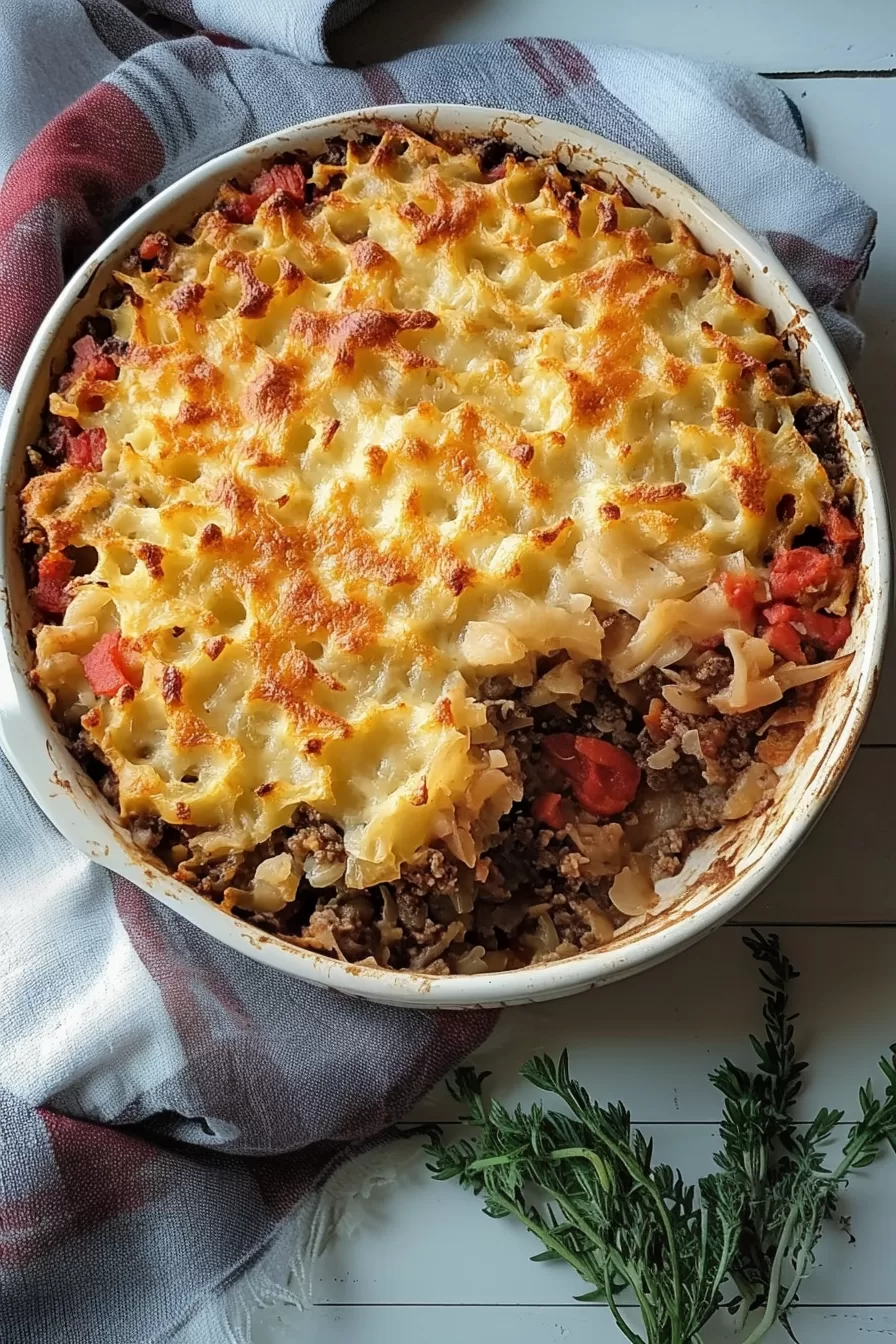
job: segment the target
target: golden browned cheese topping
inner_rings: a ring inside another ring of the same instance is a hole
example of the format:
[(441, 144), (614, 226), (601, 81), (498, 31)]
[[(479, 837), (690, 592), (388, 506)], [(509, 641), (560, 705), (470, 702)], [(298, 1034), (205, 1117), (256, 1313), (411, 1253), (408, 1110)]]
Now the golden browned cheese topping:
[[(500, 671), (524, 679), (535, 655), (565, 648), (576, 662), (602, 656), (602, 617), (621, 609), (632, 618), (605, 653), (619, 681), (684, 655), (691, 643), (739, 623), (712, 581), (723, 567), (759, 568), (767, 549), (818, 522), (831, 485), (792, 421), (799, 398), (780, 395), (766, 365), (784, 355), (763, 308), (736, 293), (728, 263), (703, 254), (683, 225), (631, 205), (613, 188), (577, 187), (552, 163), (507, 160), (506, 174), (490, 181), (472, 150), (453, 151), (396, 128), (375, 147), (350, 144), (344, 167), (316, 166), (312, 181), (321, 189), (337, 171), (345, 180), (310, 206), (275, 191), (244, 225), (213, 209), (198, 222), (194, 242), (171, 246), (163, 268), (127, 275), (128, 299), (110, 315), (126, 349), (116, 381), (81, 373), (51, 399), (51, 410), (107, 437), (100, 470), (70, 464), (32, 479), (23, 494), (28, 523), (43, 530), (51, 549), (95, 547), (96, 566), (77, 579), (63, 622), (37, 631), (37, 678), (61, 717), (81, 719), (116, 771), (124, 815), (146, 812), (195, 828), (208, 856), (256, 846), (308, 802), (345, 829), (350, 886), (392, 877), (424, 844), (485, 816), (491, 828), (515, 796), (478, 696), (482, 680)], [(103, 634), (118, 630), (143, 672), (134, 694), (94, 695), (81, 661)]]

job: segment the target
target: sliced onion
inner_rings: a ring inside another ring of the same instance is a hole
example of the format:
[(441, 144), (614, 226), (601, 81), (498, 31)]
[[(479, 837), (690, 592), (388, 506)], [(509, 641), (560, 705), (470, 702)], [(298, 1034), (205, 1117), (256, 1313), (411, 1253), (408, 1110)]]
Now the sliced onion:
[(553, 952), (559, 944), (560, 940), (555, 925), (549, 915), (543, 914), (538, 919), (536, 924), (535, 937), (541, 949), (547, 953)]
[(444, 838), (446, 846), (452, 854), (469, 868), (474, 868), (476, 863), (476, 848), (470, 832), (458, 827), (456, 822)]
[(489, 969), (485, 959), (485, 950), (483, 946), (477, 945), (457, 957), (455, 961), (455, 971), (462, 974), (469, 974), (486, 973)]
[[(699, 683), (695, 681), (688, 673), (672, 667), (668, 667), (663, 669), (664, 676), (674, 683), (694, 692), (699, 692)], [(689, 658), (694, 655), (688, 655)]]
[(632, 917), (646, 913), (655, 905), (657, 899), (654, 887), (647, 870), (647, 862), (642, 855), (633, 855), (628, 866), (618, 874), (610, 888), (609, 895), (611, 902), (622, 914)]
[(548, 670), (543, 676), (540, 683), (556, 695), (580, 696), (583, 687), (583, 678), (579, 669), (573, 661), (568, 659)]
[(383, 917), (381, 923), (393, 927), (397, 925), (398, 921), (398, 911), (396, 902), (391, 890), (387, 885), (381, 884), (379, 889), (383, 902)]
[(491, 917), (496, 928), (509, 935), (514, 934), (528, 914), (528, 905), (524, 896), (515, 896), (508, 901), (496, 906)]
[(771, 767), (760, 762), (754, 762), (738, 776), (725, 802), (722, 813), (723, 820), (738, 820), (750, 814), (758, 803), (770, 793), (778, 783), (778, 777)]
[(253, 907), (257, 910), (272, 913), (281, 909), (288, 903), (294, 900), (298, 884), (298, 875), (294, 872), (290, 855), (282, 851), (281, 853), (263, 860), (255, 871), (252, 888)]
[(604, 627), (604, 641), (601, 656), (606, 663), (610, 663), (622, 653), (637, 633), (639, 622), (633, 617), (620, 611), (613, 614), (607, 621)]
[(351, 836), (347, 833), (347, 849), (345, 879), (346, 887), (357, 890), (398, 879), (400, 871), (400, 864), (393, 854), (381, 861), (374, 861), (360, 858), (350, 852)]
[(327, 925), (318, 926), (313, 923), (314, 917), (312, 915), (312, 922), (309, 926), (312, 930), (308, 935), (289, 939), (297, 945), (316, 950), (323, 949), (331, 951), (343, 962), (348, 961), (331, 926)]
[(725, 714), (747, 713), (764, 707), (779, 700), (783, 693), (780, 685), (772, 675), (749, 683), (744, 703), (732, 704), (726, 692), (710, 697), (708, 701)]
[(677, 635), (670, 638), (658, 648), (651, 660), (651, 665), (661, 668), (665, 668), (678, 662), (690, 652), (692, 647), (692, 641), (684, 635)]
[(806, 723), (811, 719), (814, 710), (810, 705), (802, 704), (795, 705), (785, 705), (774, 711), (764, 723), (757, 729), (757, 736), (761, 737), (768, 731), (773, 728)]
[(528, 655), (525, 659), (507, 671), (507, 675), (514, 686), (521, 688), (532, 687), (535, 680), (534, 665), (534, 655)]
[(305, 859), (303, 867), (305, 875), (310, 885), (315, 888), (321, 888), (331, 886), (341, 879), (346, 869), (346, 859), (326, 861), (316, 854), (311, 854)]
[(682, 713), (691, 714), (699, 716), (708, 716), (713, 714), (713, 708), (699, 695), (680, 686), (671, 685), (662, 687), (662, 696), (672, 708)]
[(684, 816), (685, 806), (683, 793), (677, 791), (659, 792), (648, 790), (638, 804), (637, 811), (637, 820), (626, 828), (626, 837), (632, 846), (639, 849), (666, 831), (680, 825)]
[(802, 739), (805, 725), (797, 723), (777, 728), (758, 742), (755, 753), (756, 759), (772, 767), (778, 768), (786, 764)]
[(449, 898), (457, 913), (461, 915), (472, 912), (474, 904), (474, 895), (471, 886), (466, 883), (460, 882), (454, 890), (448, 893)]
[(451, 943), (465, 932), (463, 924), (459, 922), (453, 922), (446, 929), (444, 934), (430, 947), (426, 951), (425, 955), (415, 969), (424, 969), (441, 956)]
[(613, 923), (608, 914), (600, 909), (593, 898), (588, 898), (579, 905), (582, 914), (589, 926), (592, 934), (602, 943), (606, 943), (612, 940), (615, 930)]
[(589, 880), (599, 877), (614, 875), (620, 871), (628, 856), (628, 844), (622, 827), (616, 821), (601, 825), (587, 821), (580, 821), (568, 827), (568, 834), (587, 861), (587, 870), (583, 875)]
[(670, 741), (666, 743), (646, 759), (646, 765), (653, 769), (663, 769), (672, 767), (679, 759), (679, 753)]
[(853, 657), (851, 652), (839, 657), (817, 663), (802, 666), (786, 663), (774, 671), (774, 678), (783, 691), (793, 687), (825, 678), (841, 670), (849, 665)]
[(696, 729), (689, 729), (682, 736), (681, 741), (682, 751), (686, 754), (695, 757), (701, 761), (705, 760), (700, 740), (699, 733)]

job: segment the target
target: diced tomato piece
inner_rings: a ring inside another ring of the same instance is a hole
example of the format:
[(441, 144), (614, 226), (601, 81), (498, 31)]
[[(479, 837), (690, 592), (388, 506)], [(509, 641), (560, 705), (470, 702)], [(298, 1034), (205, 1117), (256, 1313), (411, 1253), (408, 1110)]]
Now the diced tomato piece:
[(85, 673), (93, 691), (98, 695), (109, 697), (115, 694), (124, 686), (134, 684), (121, 645), (121, 634), (116, 631), (101, 636), (90, 652), (81, 658)]
[(71, 599), (66, 591), (67, 585), (74, 568), (73, 562), (62, 552), (50, 551), (40, 559), (37, 566), (38, 574), (38, 582), (31, 595), (34, 604), (46, 613), (60, 615), (64, 613)]
[(88, 373), (92, 378), (106, 381), (115, 379), (118, 374), (118, 367), (110, 357), (103, 353), (93, 336), (85, 335), (73, 344), (74, 357), (71, 368), (72, 374)]
[(164, 264), (167, 259), (171, 249), (171, 244), (167, 234), (157, 232), (145, 236), (138, 249), (138, 257), (144, 261), (152, 261), (161, 260)]
[[(851, 623), (848, 617), (840, 617), (783, 602), (768, 604), (761, 613), (769, 628), (763, 631), (763, 636), (772, 648), (785, 657), (797, 662), (804, 662), (806, 658), (796, 658), (794, 651), (796, 646), (789, 632), (793, 631), (798, 640), (807, 639), (826, 653), (833, 654), (841, 648), (848, 638), (851, 631)], [(800, 628), (806, 632), (800, 637)]]
[(802, 648), (800, 635), (791, 623), (783, 622), (771, 625), (763, 632), (763, 636), (769, 646), (785, 660), (799, 664), (805, 664), (807, 660)]
[(799, 620), (804, 625), (808, 639), (819, 646), (825, 653), (834, 654), (845, 644), (851, 632), (851, 623), (848, 617), (830, 615), (820, 612), (806, 610), (800, 612)]
[(276, 191), (282, 191), (300, 203), (304, 203), (306, 179), (301, 166), (297, 164), (279, 164), (261, 172), (251, 184), (251, 192), (260, 204)]
[(86, 470), (97, 471), (101, 469), (103, 453), (106, 447), (106, 434), (103, 428), (94, 428), (68, 438), (65, 449), (67, 461), (71, 464)]
[(842, 552), (857, 542), (860, 536), (858, 529), (853, 521), (835, 507), (830, 506), (825, 510), (824, 519), (824, 527), (830, 542)]
[(218, 203), (218, 209), (230, 223), (244, 224), (252, 223), (261, 201), (251, 193), (241, 193), (231, 196)]
[(118, 657), (128, 679), (134, 687), (138, 687), (142, 684), (144, 666), (143, 657), (137, 648), (134, 640), (122, 637), (118, 647)]
[(802, 619), (803, 609), (793, 604), (779, 602), (767, 605), (763, 608), (762, 617), (768, 624), (773, 626), (795, 621)]
[(559, 793), (547, 792), (537, 797), (532, 806), (532, 816), (541, 823), (556, 830), (562, 829), (570, 819), (567, 815), (567, 811), (564, 800)]
[(651, 738), (655, 743), (660, 744), (668, 739), (669, 733), (663, 728), (663, 713), (666, 707), (664, 700), (658, 697), (653, 697), (650, 703), (648, 712), (644, 717), (644, 724)]
[(488, 181), (492, 182), (501, 180), (506, 177), (507, 167), (507, 161), (506, 156), (502, 161), (486, 172), (485, 176)]
[(234, 223), (251, 223), (260, 205), (276, 191), (282, 191), (300, 203), (304, 202), (306, 178), (299, 164), (282, 164), (263, 171), (255, 178), (249, 191), (236, 193), (219, 202), (218, 208), (228, 221)]
[(640, 768), (626, 751), (599, 738), (572, 734), (554, 734), (544, 738), (544, 750), (551, 763), (571, 780), (575, 797), (584, 809), (597, 816), (610, 816), (624, 811), (634, 799), (641, 777)]
[(836, 575), (837, 565), (833, 557), (812, 546), (806, 546), (777, 552), (770, 570), (769, 580), (772, 598), (777, 601), (795, 598), (808, 594), (822, 593)]
[(744, 623), (751, 625), (755, 622), (757, 585), (755, 580), (747, 575), (737, 575), (726, 572), (722, 577), (722, 585), (723, 591), (730, 605), (738, 612)]

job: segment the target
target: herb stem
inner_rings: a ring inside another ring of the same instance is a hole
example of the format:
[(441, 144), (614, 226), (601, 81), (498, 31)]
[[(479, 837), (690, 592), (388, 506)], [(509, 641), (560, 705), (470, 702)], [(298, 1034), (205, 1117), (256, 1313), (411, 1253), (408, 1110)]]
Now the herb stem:
[(570, 1147), (561, 1149), (556, 1149), (545, 1155), (550, 1160), (557, 1161), (569, 1158), (581, 1158), (590, 1162), (594, 1167), (601, 1185), (605, 1192), (610, 1192), (611, 1184), (607, 1167), (597, 1153), (584, 1147)]
[[(614, 1320), (618, 1328), (631, 1344), (646, 1344), (641, 1336), (632, 1331), (622, 1317), (616, 1304), (613, 1292), (612, 1276), (610, 1272), (608, 1263), (605, 1259), (603, 1267), (604, 1289), (606, 1300)], [(648, 1337), (650, 1332), (648, 1327)]]
[(723, 1283), (728, 1276), (735, 1247), (734, 1239), (731, 1230), (726, 1226), (723, 1234), (722, 1249), (718, 1256), (716, 1270), (711, 1285), (707, 1300), (714, 1301)]
[(665, 1201), (653, 1182), (646, 1178), (640, 1167), (623, 1148), (608, 1136), (604, 1136), (603, 1141), (616, 1158), (622, 1163), (636, 1182), (644, 1189), (655, 1205), (661, 1222), (669, 1253), (669, 1262), (672, 1279), (672, 1300), (671, 1322), (672, 1328), (669, 1344), (686, 1344), (681, 1335), (682, 1301), (680, 1267), (677, 1248)]
[[(567, 1248), (559, 1239), (552, 1236), (548, 1228), (529, 1217), (521, 1206), (506, 1196), (493, 1192), (490, 1197), (494, 1203), (504, 1208), (506, 1212), (517, 1218), (523, 1225), (576, 1271), (585, 1282), (592, 1283), (596, 1288), (598, 1285), (585, 1261)], [(643, 1340), (636, 1343), (643, 1344)]]
[(545, 1193), (556, 1202), (566, 1218), (574, 1222), (589, 1238), (600, 1255), (606, 1287), (608, 1262), (635, 1293), (647, 1332), (649, 1341), (658, 1340), (656, 1320), (652, 1305), (644, 1293), (643, 1286), (632, 1268), (612, 1245), (602, 1238), (590, 1225), (583, 1215), (581, 1209), (572, 1204), (563, 1194), (549, 1187), (543, 1186)]
[(789, 1243), (800, 1212), (799, 1201), (794, 1201), (786, 1220), (776, 1248), (763, 1316), (756, 1327), (750, 1334), (744, 1344), (757, 1344), (770, 1330), (780, 1315), (779, 1298), (782, 1271)]
[[(580, 1147), (573, 1147), (562, 1149), (556, 1149), (541, 1155), (541, 1160), (559, 1161), (569, 1158), (579, 1157), (589, 1161), (594, 1167), (602, 1188), (608, 1192), (611, 1187), (606, 1165), (597, 1154), (590, 1150)], [(490, 1168), (515, 1164), (526, 1154), (518, 1151), (513, 1153), (504, 1154), (480, 1159), (469, 1164), (469, 1172), (480, 1172)]]

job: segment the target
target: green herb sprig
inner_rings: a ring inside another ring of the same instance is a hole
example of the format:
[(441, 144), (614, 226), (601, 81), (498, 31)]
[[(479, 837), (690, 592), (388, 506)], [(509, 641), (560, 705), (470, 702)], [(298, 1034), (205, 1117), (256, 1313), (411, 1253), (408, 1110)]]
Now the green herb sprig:
[[(757, 1344), (779, 1320), (789, 1329), (788, 1314), (815, 1262), (815, 1248), (850, 1174), (874, 1161), (884, 1143), (896, 1148), (896, 1046), (880, 1062), (885, 1084), (882, 1101), (875, 1097), (871, 1080), (859, 1092), (861, 1119), (849, 1129), (840, 1158), (826, 1166), (829, 1147), (844, 1112), (822, 1109), (805, 1128), (793, 1119), (807, 1064), (797, 1059), (789, 991), (798, 974), (774, 937), (754, 932), (744, 941), (761, 968), (765, 1036), (750, 1038), (757, 1058), (756, 1072), (745, 1071), (726, 1059), (710, 1078), (725, 1099), (714, 1171), (692, 1186), (668, 1165), (654, 1163), (653, 1144), (634, 1128), (623, 1104), (599, 1105), (570, 1074), (565, 1050), (557, 1062), (546, 1056), (530, 1060), (520, 1072), (532, 1085), (564, 1102), (566, 1111), (546, 1110), (541, 1104), (510, 1110), (483, 1095), (485, 1075), (463, 1067), (449, 1086), (475, 1136), (448, 1145), (437, 1132), (426, 1149), (435, 1179), (456, 1179), (483, 1199), (484, 1211), (493, 1218), (515, 1217), (545, 1246), (533, 1260), (565, 1260), (591, 1288), (577, 1300), (606, 1303), (629, 1344), (700, 1344), (700, 1332), (723, 1306), (736, 1315), (747, 1344)], [(641, 1317), (641, 1334), (623, 1319), (619, 1298), (626, 1289), (633, 1295)]]

